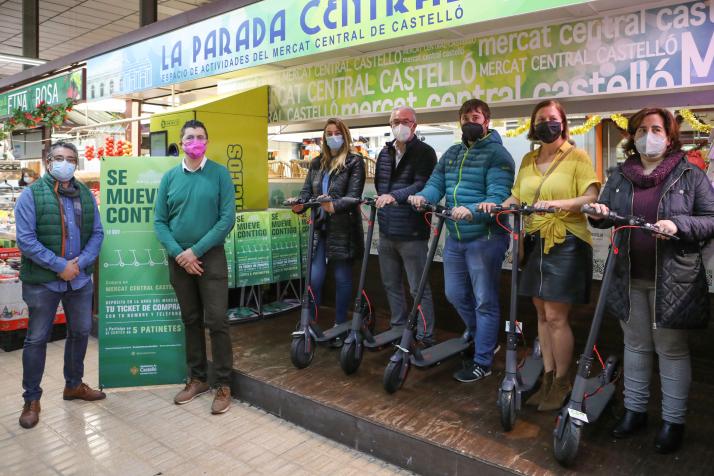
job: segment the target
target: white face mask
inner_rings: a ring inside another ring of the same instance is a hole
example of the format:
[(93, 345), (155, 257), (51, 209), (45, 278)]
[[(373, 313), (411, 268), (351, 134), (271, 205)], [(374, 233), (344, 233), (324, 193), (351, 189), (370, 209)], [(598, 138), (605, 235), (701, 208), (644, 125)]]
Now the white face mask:
[(667, 147), (666, 138), (656, 134), (647, 132), (635, 141), (635, 146), (641, 157), (652, 159), (656, 159), (664, 155)]
[(411, 136), (411, 128), (403, 124), (399, 124), (399, 125), (392, 127), (393, 137), (394, 135), (395, 140), (401, 143), (406, 143)]

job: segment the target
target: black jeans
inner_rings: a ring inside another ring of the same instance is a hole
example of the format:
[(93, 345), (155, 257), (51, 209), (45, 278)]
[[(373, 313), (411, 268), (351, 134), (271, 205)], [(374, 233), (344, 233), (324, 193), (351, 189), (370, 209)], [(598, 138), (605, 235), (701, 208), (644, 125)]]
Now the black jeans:
[(208, 328), (211, 342), (211, 349), (217, 384), (230, 386), (230, 377), (233, 361), (227, 316), (228, 297), (227, 264), (223, 245), (211, 249), (200, 258), (204, 272), (202, 276), (190, 275), (172, 259), (169, 260), (169, 269), (170, 281), (175, 291), (180, 306), (182, 319), (185, 327), (186, 349), (186, 358), (190, 377), (207, 382), (207, 368), (205, 328)]

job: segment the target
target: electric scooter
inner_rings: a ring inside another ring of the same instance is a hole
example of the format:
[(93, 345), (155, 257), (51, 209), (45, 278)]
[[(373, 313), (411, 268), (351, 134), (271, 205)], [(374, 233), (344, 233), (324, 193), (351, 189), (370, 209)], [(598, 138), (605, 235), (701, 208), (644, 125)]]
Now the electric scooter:
[[(615, 266), (616, 256), (622, 240), (618, 232), (624, 227), (644, 230), (652, 234), (664, 236), (677, 241), (678, 237), (662, 232), (654, 225), (646, 222), (643, 218), (632, 216), (620, 216), (613, 212), (604, 217), (613, 221), (615, 225), (602, 279), (601, 287), (590, 330), (584, 351), (580, 356), (577, 373), (569, 401), (559, 412), (554, 431), (554, 455), (557, 461), (564, 466), (572, 465), (576, 458), (584, 425), (595, 421), (599, 418), (614, 394), (619, 364), (616, 357), (610, 356), (604, 364), (595, 346), (604, 315), (606, 297)], [(603, 372), (593, 377), (589, 377), (594, 358), (594, 353), (599, 358)], [(598, 215), (594, 208), (585, 205), (580, 209), (583, 213)]]
[(375, 198), (365, 198), (361, 203), (370, 207), (367, 234), (365, 241), (364, 252), (361, 268), (357, 294), (356, 296), (349, 334), (344, 340), (340, 355), (340, 364), (345, 374), (350, 375), (357, 371), (361, 363), (366, 342), (375, 342), (374, 330), (376, 321), (369, 299), (365, 291), (365, 284), (377, 210)]
[(400, 341), (385, 370), (383, 378), (384, 389), (389, 393), (394, 393), (403, 385), (411, 364), (418, 368), (425, 368), (435, 365), (448, 358), (466, 351), (473, 345), (472, 341), (461, 337), (453, 338), (422, 350), (415, 345), (415, 335), (418, 318), (421, 313), (420, 303), (428, 280), (429, 273), (445, 221), (451, 219), (451, 210), (442, 206), (426, 203), (420, 209), (433, 214), (438, 220), (428, 249), (427, 260), (422, 273), (412, 307), (407, 319), (407, 324), (403, 330)]
[[(319, 327), (316, 320), (317, 312), (317, 303), (312, 288), (312, 268), (313, 248), (315, 233), (315, 221), (317, 217), (317, 209), (324, 203), (331, 201), (331, 197), (323, 197), (307, 200), (309, 201), (291, 200), (284, 201), (284, 205), (292, 206), (295, 213), (300, 213), (308, 208), (310, 213), (308, 232), (306, 284), (301, 301), (301, 316), (297, 329), (292, 333), (291, 354), (291, 361), (296, 368), (301, 369), (309, 366), (314, 357), (316, 343), (328, 344), (338, 338), (344, 337), (350, 331), (350, 320), (324, 331)], [(360, 200), (349, 197), (343, 197), (339, 199), (358, 204)], [(315, 313), (314, 318), (311, 309), (311, 302), (314, 307)]]
[[(511, 431), (522, 405), (522, 395), (532, 390), (543, 370), (544, 366), (539, 341), (537, 337), (534, 341), (532, 353), (526, 356), (522, 364), (518, 364), (518, 334), (523, 335), (522, 325), (517, 320), (518, 284), (519, 242), (521, 238), (522, 220), (524, 216), (536, 213), (550, 213), (555, 212), (556, 208), (538, 209), (525, 204), (521, 205), (512, 205), (506, 208), (499, 206), (494, 207), (492, 211), (496, 216), (497, 223), (508, 231), (512, 240), (512, 259), (510, 309), (509, 319), (506, 323), (506, 331), (507, 341), (505, 374), (500, 386), (497, 400), (500, 411), (501, 423), (504, 431)], [(500, 222), (500, 216), (506, 214), (513, 215), (513, 226), (510, 230)]]

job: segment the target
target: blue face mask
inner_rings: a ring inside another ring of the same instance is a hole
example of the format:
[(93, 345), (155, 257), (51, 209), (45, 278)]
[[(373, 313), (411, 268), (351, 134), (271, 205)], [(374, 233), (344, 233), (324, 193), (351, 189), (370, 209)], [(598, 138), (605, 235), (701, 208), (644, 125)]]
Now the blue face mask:
[(327, 136), (326, 140), (328, 146), (332, 152), (336, 152), (337, 151), (343, 146), (344, 142), (343, 136), (339, 135), (334, 135), (336, 136)]
[(72, 178), (74, 173), (76, 169), (76, 164), (73, 164), (65, 160), (61, 162), (52, 162), (50, 173), (57, 180), (61, 182), (67, 182)]

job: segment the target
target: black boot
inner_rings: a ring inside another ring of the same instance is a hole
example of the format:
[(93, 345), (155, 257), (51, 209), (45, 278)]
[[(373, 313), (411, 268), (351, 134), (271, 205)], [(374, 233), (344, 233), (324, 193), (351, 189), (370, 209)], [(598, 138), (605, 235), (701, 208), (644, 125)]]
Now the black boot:
[(683, 438), (685, 425), (672, 423), (664, 421), (655, 439), (655, 450), (657, 453), (664, 454), (670, 453), (678, 450), (681, 445)]
[(623, 416), (619, 421), (611, 433), (614, 438), (626, 438), (637, 432), (639, 430), (646, 427), (647, 421), (647, 412), (637, 412), (626, 409)]

